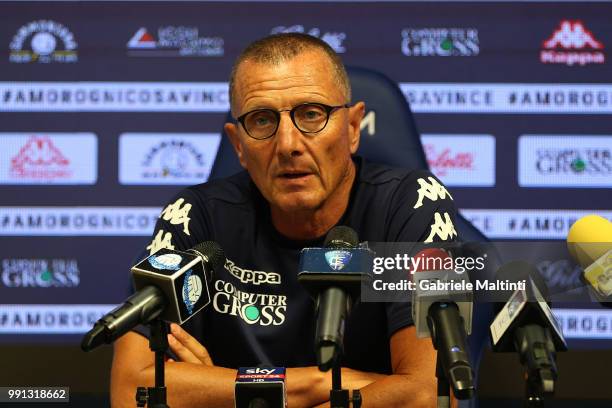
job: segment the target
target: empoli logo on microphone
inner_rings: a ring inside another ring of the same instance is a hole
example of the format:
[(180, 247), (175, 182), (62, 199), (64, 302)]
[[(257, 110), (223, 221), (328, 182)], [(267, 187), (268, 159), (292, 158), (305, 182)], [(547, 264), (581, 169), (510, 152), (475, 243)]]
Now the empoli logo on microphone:
[(352, 256), (351, 252), (343, 250), (336, 250), (332, 251), (325, 252), (325, 257), (328, 264), (333, 270), (338, 271), (343, 269), (349, 262)]

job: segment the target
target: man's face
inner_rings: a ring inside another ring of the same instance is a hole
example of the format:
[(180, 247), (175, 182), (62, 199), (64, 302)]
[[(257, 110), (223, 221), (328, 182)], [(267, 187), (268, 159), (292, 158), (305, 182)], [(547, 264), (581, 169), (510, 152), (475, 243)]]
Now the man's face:
[[(339, 109), (331, 113), (326, 128), (315, 134), (304, 134), (295, 127), (288, 112), (282, 112), (280, 122), (276, 134), (268, 139), (258, 140), (251, 138), (240, 124), (226, 124), (225, 129), (238, 155), (241, 164), (249, 173), (254, 182), (272, 207), (282, 211), (318, 210), (335, 197), (338, 187), (351, 182), (352, 167), (351, 156), (358, 149), (360, 124), (365, 108), (362, 102), (349, 109)], [(235, 81), (234, 116), (237, 117), (251, 110), (265, 108), (276, 110), (290, 109), (302, 103), (313, 102), (334, 106), (342, 105), (348, 102), (340, 86), (335, 79), (331, 63), (321, 51), (307, 51), (280, 65), (261, 64), (246, 60), (239, 66)]]

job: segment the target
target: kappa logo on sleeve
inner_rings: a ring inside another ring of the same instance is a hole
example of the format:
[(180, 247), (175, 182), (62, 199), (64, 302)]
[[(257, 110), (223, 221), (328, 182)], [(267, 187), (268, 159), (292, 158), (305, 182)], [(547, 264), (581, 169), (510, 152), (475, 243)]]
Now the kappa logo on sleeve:
[(169, 222), (174, 225), (183, 225), (183, 231), (186, 235), (190, 235), (189, 226), (190, 219), (188, 215), (193, 205), (184, 202), (186, 201), (182, 198), (178, 198), (176, 202), (167, 206), (162, 212), (160, 216), (164, 220)]
[(152, 241), (150, 245), (145, 248), (150, 251), (149, 255), (152, 255), (158, 251), (163, 248), (168, 249), (174, 250), (175, 248), (172, 242), (172, 232), (166, 232), (163, 230), (159, 230), (155, 237)]
[(457, 233), (453, 224), (451, 218), (447, 212), (444, 213), (444, 220), (439, 212), (435, 212), (434, 217), (434, 222), (431, 226), (431, 230), (429, 235), (424, 242), (427, 243), (433, 242), (433, 238), (437, 236), (443, 241), (451, 239), (457, 236)]
[(439, 183), (435, 178), (429, 176), (428, 178), (429, 182), (422, 178), (417, 179), (418, 184), (419, 182), (420, 187), (417, 191), (418, 195), (418, 199), (413, 208), (415, 209), (420, 208), (423, 204), (424, 197), (430, 200), (435, 202), (439, 199), (445, 199), (447, 195), (451, 200), (453, 199), (451, 195), (444, 186)]

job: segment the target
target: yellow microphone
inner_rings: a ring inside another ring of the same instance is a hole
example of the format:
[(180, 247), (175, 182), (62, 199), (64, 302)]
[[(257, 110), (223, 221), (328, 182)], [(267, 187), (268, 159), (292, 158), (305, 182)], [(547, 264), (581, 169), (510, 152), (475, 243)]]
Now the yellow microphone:
[(588, 283), (590, 287), (601, 301), (608, 301), (612, 300), (612, 222), (600, 216), (594, 215), (588, 215), (577, 220), (572, 226), (568, 234), (567, 241), (568, 249), (572, 257), (584, 270), (584, 278)]

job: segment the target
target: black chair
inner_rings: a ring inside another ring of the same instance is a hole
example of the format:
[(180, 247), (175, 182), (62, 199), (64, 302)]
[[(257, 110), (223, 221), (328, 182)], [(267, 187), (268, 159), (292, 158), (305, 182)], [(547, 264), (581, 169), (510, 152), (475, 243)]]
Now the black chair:
[[(362, 123), (360, 146), (357, 154), (366, 158), (370, 161), (398, 167), (414, 169), (429, 169), (416, 125), (408, 103), (397, 84), (381, 73), (363, 68), (349, 67), (347, 70), (351, 81), (353, 101), (366, 101), (366, 115)], [(476, 369), (488, 337), (488, 325), (492, 318), (491, 305), (482, 304), (474, 308), (472, 328), (472, 334), (469, 339), (470, 352)], [(242, 170), (232, 146), (224, 135), (210, 177), (212, 179), (229, 176)], [(462, 216), (458, 214), (455, 225), (460, 241), (487, 242), (487, 238)], [(468, 402), (462, 402), (462, 407), (475, 407), (478, 403), (475, 399)], [(228, 114), (228, 120), (232, 119)]]

